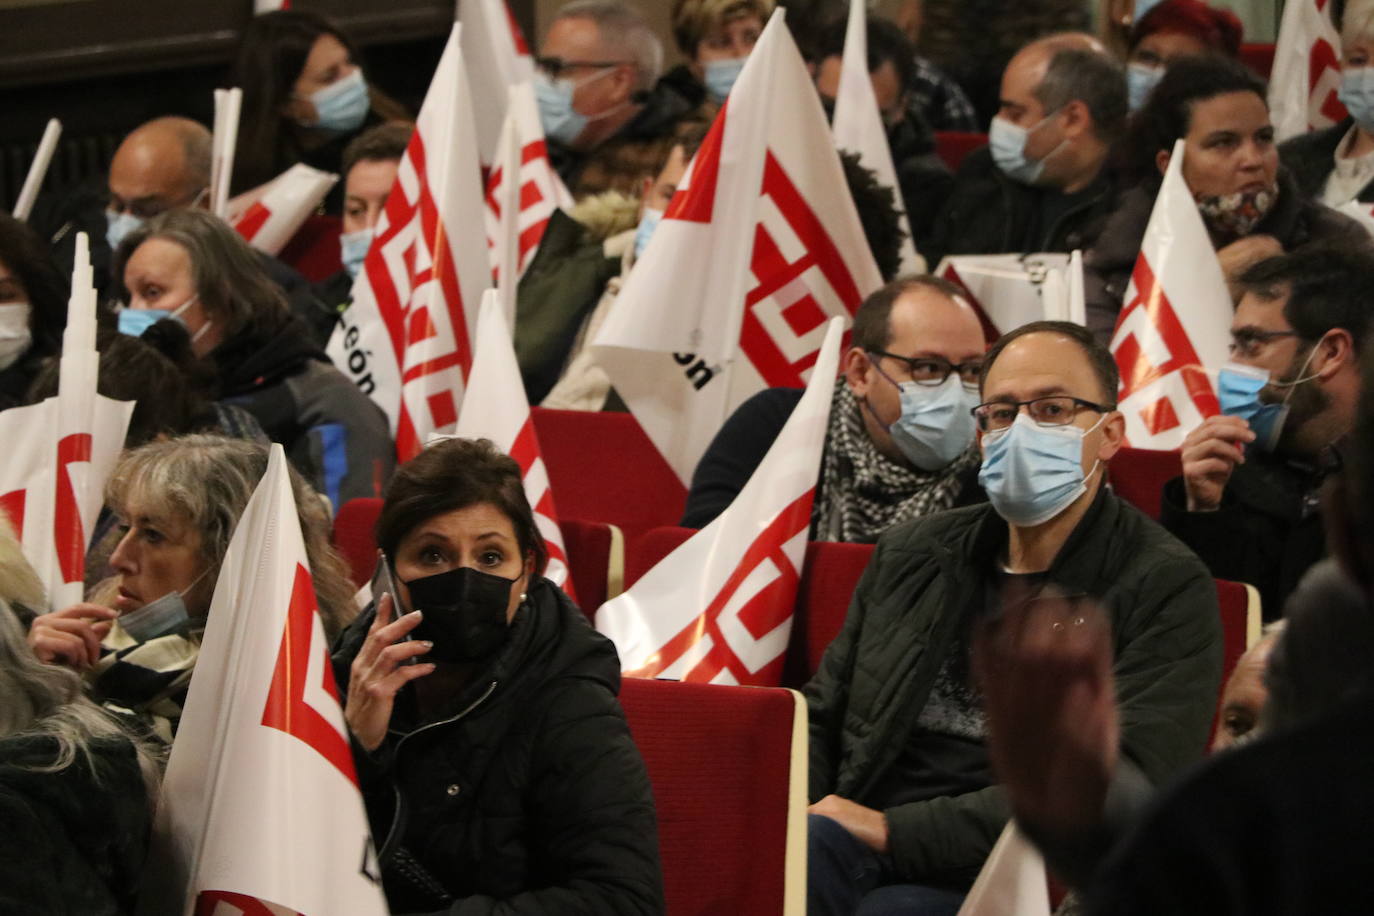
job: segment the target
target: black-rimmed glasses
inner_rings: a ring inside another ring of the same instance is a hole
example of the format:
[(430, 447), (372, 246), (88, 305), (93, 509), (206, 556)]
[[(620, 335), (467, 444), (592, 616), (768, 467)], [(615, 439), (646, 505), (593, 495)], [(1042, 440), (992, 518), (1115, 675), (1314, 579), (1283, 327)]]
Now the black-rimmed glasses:
[(943, 384), (951, 373), (957, 372), (964, 386), (974, 387), (978, 384), (982, 368), (982, 360), (970, 361), (956, 365), (940, 357), (907, 357), (884, 351), (870, 350), (869, 357), (883, 357), (895, 360), (903, 364), (911, 380), (921, 385), (934, 387)]
[(1036, 398), (1024, 401), (998, 401), (982, 403), (971, 410), (982, 432), (995, 431), (1011, 427), (1023, 406), (1034, 422), (1043, 426), (1065, 426), (1073, 421), (1079, 411), (1086, 408), (1103, 414), (1115, 409), (1115, 405), (1104, 405), (1068, 395), (1055, 395)]

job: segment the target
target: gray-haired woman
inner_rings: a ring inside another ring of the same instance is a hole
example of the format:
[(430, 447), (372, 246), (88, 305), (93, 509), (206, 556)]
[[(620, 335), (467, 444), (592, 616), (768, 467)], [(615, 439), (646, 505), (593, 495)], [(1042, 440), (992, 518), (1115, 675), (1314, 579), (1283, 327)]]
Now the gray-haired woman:
[[(124, 454), (106, 485), (106, 504), (118, 515), (122, 536), (109, 561), (114, 576), (93, 590), (90, 600), (37, 617), (30, 628), (29, 642), (39, 659), (88, 672), (93, 694), (99, 700), (141, 714), (162, 739), (170, 742), (198, 653), (199, 642), (219, 572), (233, 531), (267, 466), (268, 449), (256, 442), (196, 434), (178, 439), (156, 441)], [(325, 629), (332, 637), (354, 617), (353, 592), (342, 560), (329, 545), (329, 520), (322, 501), (294, 471), (291, 482)]]
[(261, 261), (243, 239), (223, 221), (203, 210), (183, 208), (164, 212), (128, 235), (116, 251), (114, 273), (122, 277), (129, 300), (118, 316), (120, 330), (138, 337), (157, 320), (172, 318), (187, 327), (195, 354), (211, 362), (217, 374), (219, 398), (253, 414), (271, 440), (282, 443), (294, 465), (337, 507), (350, 498), (378, 496), (394, 466), (394, 449), (384, 413), (320, 353), (303, 322), (289, 312), (283, 295), (261, 268)]

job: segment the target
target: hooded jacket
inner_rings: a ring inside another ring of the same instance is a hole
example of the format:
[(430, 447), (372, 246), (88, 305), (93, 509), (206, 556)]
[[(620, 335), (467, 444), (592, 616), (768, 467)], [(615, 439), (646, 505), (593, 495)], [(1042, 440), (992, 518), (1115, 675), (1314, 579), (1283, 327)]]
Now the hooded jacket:
[[(647, 774), (616, 697), (621, 679), (614, 644), (590, 628), (584, 616), (559, 589), (539, 577), (513, 619), (505, 645), (455, 702), (451, 718), (415, 727), (412, 706), (400, 700), (386, 739), (374, 753), (353, 747), (392, 912), (430, 912), (466, 916), (481, 914), (582, 914), (600, 916), (661, 913), (664, 906), (653, 801)], [(342, 634), (333, 659), (341, 692), (346, 695), (352, 660), (362, 646), (375, 612), (370, 607)]]

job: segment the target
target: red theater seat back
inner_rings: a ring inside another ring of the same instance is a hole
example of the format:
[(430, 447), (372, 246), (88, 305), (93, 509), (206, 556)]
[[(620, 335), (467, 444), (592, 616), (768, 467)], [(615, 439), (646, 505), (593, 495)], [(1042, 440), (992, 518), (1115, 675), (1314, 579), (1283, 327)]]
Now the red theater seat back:
[(283, 248), (278, 258), (296, 270), (312, 283), (319, 283), (343, 269), (339, 239), (342, 231), (342, 221), (338, 216), (315, 214), (307, 219)]
[(817, 671), (824, 652), (841, 629), (855, 588), (874, 551), (874, 545), (830, 542), (811, 542), (807, 548), (806, 564), (799, 587), (796, 616), (784, 672), (784, 685), (799, 687), (807, 682)]
[(1158, 521), (1161, 511), (1161, 495), (1165, 482), (1182, 474), (1181, 461), (1177, 451), (1162, 451), (1122, 447), (1111, 460), (1108, 469), (1108, 478), (1115, 493), (1153, 519)]
[(957, 172), (964, 158), (973, 151), (987, 144), (989, 138), (983, 133), (942, 131), (935, 132), (936, 152), (951, 170)]
[[(1258, 591), (1251, 585), (1226, 580), (1216, 579), (1218, 601), (1222, 624), (1223, 646), (1223, 668), (1221, 684), (1222, 691), (1243, 653), (1259, 641), (1262, 627), (1261, 605)], [(1221, 704), (1219, 691), (1217, 711), (1212, 730), (1213, 736), (1220, 723)]]

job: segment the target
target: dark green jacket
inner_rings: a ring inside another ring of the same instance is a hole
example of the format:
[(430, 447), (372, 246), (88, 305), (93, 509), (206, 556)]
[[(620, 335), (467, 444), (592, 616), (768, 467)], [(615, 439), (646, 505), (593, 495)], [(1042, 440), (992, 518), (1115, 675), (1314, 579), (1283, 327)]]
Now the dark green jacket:
[[(1007, 526), (987, 504), (911, 520), (884, 533), (856, 590), (843, 629), (825, 653), (819, 672), (805, 688), (810, 714), (810, 792), (813, 801), (831, 793), (858, 799), (873, 787), (902, 750), (965, 615), (983, 612), (988, 585), (1007, 541)], [(1156, 786), (1202, 754), (1215, 707), (1222, 663), (1220, 621), (1213, 580), (1197, 557), (1155, 523), (1105, 490), (1100, 492), (1049, 570), (1048, 577), (1064, 594), (1092, 596), (1110, 615), (1114, 631), (1115, 667), (1123, 751)], [(893, 868), (903, 880), (962, 879), (981, 865), (1010, 814), (1002, 788), (990, 786), (970, 793), (898, 806), (886, 811)]]

